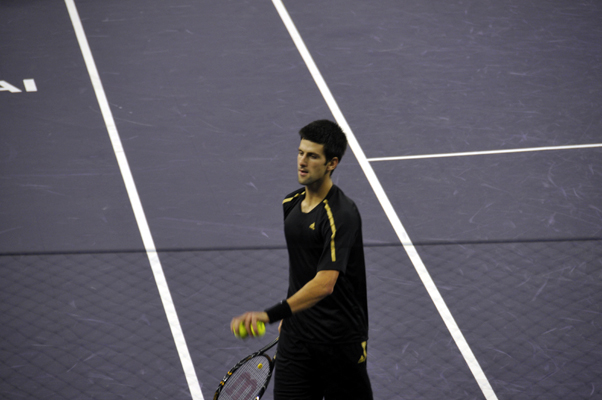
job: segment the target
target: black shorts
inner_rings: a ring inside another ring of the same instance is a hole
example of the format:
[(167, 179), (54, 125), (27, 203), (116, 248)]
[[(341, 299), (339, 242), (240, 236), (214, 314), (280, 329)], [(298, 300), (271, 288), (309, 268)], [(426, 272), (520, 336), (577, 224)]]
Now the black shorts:
[(331, 345), (304, 343), (282, 334), (278, 346), (274, 379), (274, 400), (339, 400), (373, 400), (370, 381), (367, 373), (366, 360), (367, 352), (366, 343), (337, 344)]

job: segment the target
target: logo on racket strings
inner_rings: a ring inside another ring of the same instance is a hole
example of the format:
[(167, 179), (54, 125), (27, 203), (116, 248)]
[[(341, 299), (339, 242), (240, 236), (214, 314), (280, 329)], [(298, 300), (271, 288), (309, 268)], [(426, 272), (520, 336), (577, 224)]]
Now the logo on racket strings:
[(224, 390), (227, 394), (233, 397), (239, 398), (243, 398), (251, 393), (255, 393), (259, 386), (257, 381), (253, 378), (249, 372), (242, 372), (238, 377), (235, 382), (231, 382), (231, 384)]

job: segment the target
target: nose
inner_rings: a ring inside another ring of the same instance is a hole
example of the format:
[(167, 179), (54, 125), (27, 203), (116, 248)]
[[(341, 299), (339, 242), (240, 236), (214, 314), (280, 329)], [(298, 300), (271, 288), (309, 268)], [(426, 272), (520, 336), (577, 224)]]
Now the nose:
[(300, 166), (305, 166), (307, 163), (307, 157), (303, 155), (304, 156), (300, 155), (298, 157), (298, 162)]

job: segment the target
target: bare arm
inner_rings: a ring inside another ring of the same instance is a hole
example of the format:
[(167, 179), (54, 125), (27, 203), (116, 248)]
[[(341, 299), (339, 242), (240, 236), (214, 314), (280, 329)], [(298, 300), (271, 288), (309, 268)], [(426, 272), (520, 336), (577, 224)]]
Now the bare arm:
[(292, 312), (295, 313), (312, 307), (320, 301), (332, 293), (339, 275), (339, 271), (331, 270), (326, 270), (324, 271), (319, 271), (314, 278), (302, 287), (299, 291), (289, 298), (287, 300)]
[[(339, 275), (339, 271), (330, 270), (319, 271), (313, 279), (306, 284), (296, 293), (287, 300), (293, 314), (304, 310), (310, 308), (332, 293)], [(249, 333), (252, 326), (254, 331), (257, 331), (257, 322), (261, 321), (266, 323), (270, 322), (266, 312), (247, 312), (239, 316), (233, 318), (231, 322), (231, 330), (237, 334), (241, 321), (245, 326), (246, 329)]]

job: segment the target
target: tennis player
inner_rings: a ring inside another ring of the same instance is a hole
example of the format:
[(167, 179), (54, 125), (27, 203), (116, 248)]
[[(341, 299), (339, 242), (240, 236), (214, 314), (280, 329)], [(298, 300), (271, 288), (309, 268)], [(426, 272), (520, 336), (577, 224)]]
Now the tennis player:
[(231, 328), (236, 334), (242, 321), (249, 333), (251, 328), (257, 333), (257, 322), (272, 323), (280, 322), (280, 339), (277, 352), (274, 391), (274, 400), (334, 400), (339, 399), (372, 400), (372, 390), (366, 367), (368, 331), (368, 314), (365, 266), (360, 215), (356, 206), (332, 181), (331, 176), (342, 158), (347, 146), (345, 134), (335, 122), (320, 120), (311, 123), (300, 130), (300, 143), (297, 156), (298, 180), (303, 187), (287, 195), (283, 202), (285, 235), (289, 254), (289, 285), (287, 299), (263, 311), (247, 312), (232, 319)]

